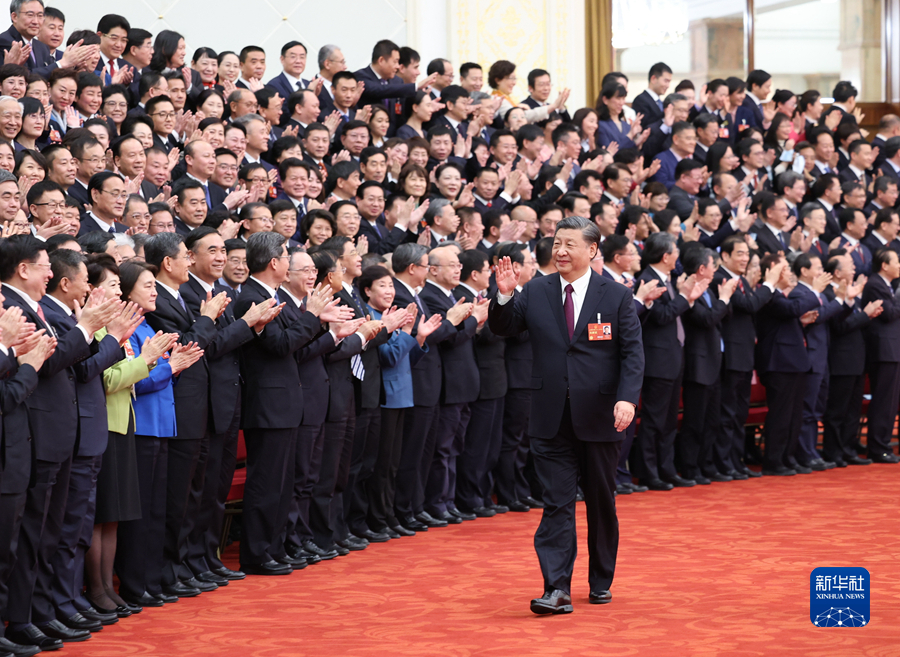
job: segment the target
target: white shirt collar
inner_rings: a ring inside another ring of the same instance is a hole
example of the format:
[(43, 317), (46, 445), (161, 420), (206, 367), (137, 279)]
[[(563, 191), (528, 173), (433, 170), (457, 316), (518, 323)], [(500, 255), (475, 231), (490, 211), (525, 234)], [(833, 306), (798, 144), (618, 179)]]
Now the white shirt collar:
[(174, 289), (163, 283), (157, 279), (155, 282), (169, 293), (177, 300), (178, 300), (180, 296), (180, 292), (178, 290)]
[(264, 289), (273, 299), (276, 295), (276, 290), (264, 283), (254, 276), (250, 276), (249, 279), (254, 281), (264, 288)]
[(892, 159), (887, 159), (884, 161), (888, 162), (895, 172), (900, 172), (900, 165), (896, 164)]
[(89, 215), (97, 224), (104, 232), (109, 232), (109, 229), (114, 227), (114, 224), (109, 224), (95, 215), (93, 212), (88, 212)]
[(431, 280), (427, 280), (425, 284), (432, 284), (444, 293), (447, 297), (452, 297), (452, 291), (435, 282)]
[(884, 245), (888, 244), (888, 241), (881, 234), (876, 231), (873, 230), (872, 233), (881, 244)]
[(61, 301), (55, 297), (48, 294), (44, 298), (50, 299), (62, 309), (66, 316), (72, 316), (73, 312), (72, 308), (68, 307)]
[(732, 278), (737, 278), (740, 276), (739, 275), (733, 272), (723, 265), (722, 264), (722, 269)]
[(478, 297), (478, 295), (483, 293), (476, 290), (469, 285), (461, 281), (459, 285), (463, 287), (472, 293), (473, 296)]
[(190, 277), (197, 281), (201, 286), (204, 292), (210, 292), (214, 290), (214, 286), (207, 283), (201, 279), (192, 272), (189, 272)]
[(283, 70), (282, 73), (287, 80), (290, 84), (292, 91), (297, 91), (297, 84), (300, 83), (302, 87), (302, 81), (300, 78), (296, 78), (289, 74)]
[(855, 173), (857, 177), (863, 180), (865, 180), (865, 173), (863, 170), (859, 169), (854, 165), (849, 163), (848, 168)]
[(185, 175), (191, 179), (201, 183), (205, 188), (208, 187), (208, 181), (204, 181), (189, 173), (190, 172), (185, 172)]
[(2, 283), (3, 286), (8, 288), (12, 290), (18, 294), (34, 312), (37, 312), (38, 304), (31, 296), (22, 290), (11, 285), (7, 283)]
[(668, 283), (669, 278), (669, 274), (667, 274), (659, 270), (655, 267), (653, 265), (649, 265), (652, 270), (662, 279), (664, 285)]
[(857, 239), (849, 235), (845, 232), (842, 232), (841, 236), (851, 245), (854, 245), (858, 243)]
[(655, 101), (657, 101), (661, 100), (660, 96), (650, 88), (647, 88), (646, 91), (649, 96)]
[(624, 276), (618, 274), (607, 266), (608, 265), (604, 264), (603, 269), (609, 273), (616, 282), (621, 283), (624, 281)]
[(290, 292), (286, 287), (282, 286), (279, 290), (280, 293), (283, 293), (294, 303), (297, 308), (301, 307), (302, 300), (299, 299)]
[(825, 172), (829, 167), (827, 163), (819, 161), (817, 158), (815, 161), (815, 166), (819, 168), (821, 172)]
[(400, 278), (394, 278), (395, 282), (399, 283), (404, 286), (411, 296), (415, 297), (418, 293), (418, 289), (415, 289), (408, 284)]
[(240, 293), (242, 285), (238, 285), (236, 288), (232, 287), (230, 283), (223, 278), (225, 277), (221, 277), (218, 281), (219, 284), (223, 286), (233, 290), (237, 293)]
[(818, 198), (820, 199), (817, 199), (826, 209), (829, 213), (833, 211), (833, 205), (826, 201), (822, 198)]
[(776, 238), (781, 236), (782, 232), (781, 229), (775, 227), (771, 224), (767, 222), (764, 222), (764, 225), (774, 234)]

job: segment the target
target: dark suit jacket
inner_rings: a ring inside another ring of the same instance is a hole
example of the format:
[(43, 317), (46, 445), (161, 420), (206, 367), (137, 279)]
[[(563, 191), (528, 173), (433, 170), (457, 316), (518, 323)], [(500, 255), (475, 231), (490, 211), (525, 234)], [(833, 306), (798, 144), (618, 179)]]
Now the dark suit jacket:
[[(506, 339), (493, 333), (486, 322), (476, 333), (474, 340), (475, 357), (480, 378), (479, 399), (484, 400), (498, 399), (505, 396), (508, 388), (506, 366), (505, 368)], [(470, 290), (460, 285), (453, 290), (454, 297), (469, 302), (474, 302), (476, 298)], [(486, 299), (488, 294), (483, 293)]]
[[(364, 354), (361, 340), (355, 336), (353, 341), (346, 344), (342, 342), (339, 349), (330, 351), (326, 354), (325, 361), (330, 383), (330, 393), (327, 420), (333, 422), (346, 420), (355, 414), (356, 406), (357, 378), (353, 375), (352, 356)], [(354, 317), (362, 317), (359, 307), (342, 288), (335, 296), (340, 299), (342, 305), (354, 308)], [(367, 367), (365, 377), (369, 378)], [(377, 359), (377, 348), (374, 352)]]
[[(773, 293), (767, 286), (761, 286), (754, 290), (745, 278), (741, 276), (741, 284), (733, 293), (729, 306), (729, 312), (722, 318), (721, 329), (725, 349), (724, 354), (724, 367), (728, 370), (740, 372), (752, 372), (754, 365), (754, 349), (756, 342), (756, 332), (754, 321), (757, 313), (772, 299)], [(719, 285), (732, 277), (720, 267), (715, 274), (709, 288), (713, 294), (717, 293)]]
[(408, 232), (396, 226), (389, 231), (386, 226), (382, 214), (376, 222), (378, 228), (373, 227), (369, 221), (362, 217), (360, 223), (360, 227), (356, 236), (357, 238), (362, 235), (367, 236), (369, 247), (369, 253), (378, 253), (382, 255), (393, 252), (399, 244), (403, 243), (408, 238)]
[[(288, 429), (298, 427), (301, 423), (304, 407), (304, 398), (294, 353), (312, 340), (319, 333), (321, 326), (319, 319), (310, 313), (304, 313), (295, 321), (282, 313), (267, 325), (261, 334), (242, 346), (244, 385), (241, 423), (243, 428), (276, 429)], [(261, 303), (272, 297), (256, 280), (248, 279), (243, 285), (234, 308), (235, 316), (242, 316), (253, 303)]]
[[(76, 392), (78, 405), (79, 427), (78, 456), (99, 456), (105, 452), (108, 440), (108, 420), (105, 393), (102, 376), (103, 372), (124, 357), (124, 353), (117, 340), (112, 336), (106, 334), (101, 341), (93, 340), (90, 346), (91, 356), (73, 365), (76, 376)], [(60, 337), (74, 330), (83, 339), (81, 331), (75, 329), (77, 323), (73, 315), (65, 315), (59, 305), (45, 296), (40, 303), (48, 322)]]
[(819, 125), (826, 125), (826, 118), (833, 112), (839, 112), (841, 115), (841, 119), (838, 125), (847, 124), (857, 125), (856, 117), (839, 107), (833, 105), (823, 112), (820, 118)]
[(800, 299), (805, 298), (817, 302), (819, 315), (815, 322), (804, 327), (804, 333), (812, 372), (819, 374), (827, 372), (829, 341), (829, 320), (836, 316), (846, 316), (852, 308), (833, 299), (826, 301), (824, 296), (821, 304), (819, 299), (814, 292), (802, 284), (798, 284), (791, 292), (788, 299)]
[[(469, 317), (457, 327), (456, 331), (438, 345), (442, 366), (443, 376), (441, 402), (447, 404), (468, 403), (479, 399), (480, 379), (475, 355), (473, 339), (477, 330), (477, 322), (474, 317)], [(456, 299), (447, 295), (434, 284), (427, 282), (419, 295), (428, 310), (429, 315), (438, 314), (445, 318), (448, 310), (456, 303)]]
[[(88, 233), (102, 230), (95, 220), (87, 215), (83, 215), (77, 236), (78, 237)], [(128, 226), (118, 222), (114, 222), (114, 228), (116, 233), (124, 233), (128, 230)]]
[[(850, 253), (854, 263), (857, 276), (861, 274), (868, 276), (871, 272), (873, 254), (867, 245), (860, 242), (856, 249)], [(846, 248), (849, 243), (845, 238), (841, 237), (839, 248)]]
[[(209, 396), (209, 369), (206, 354), (195, 363), (181, 372), (173, 383), (176, 410), (177, 436), (172, 439), (200, 439), (205, 431)], [(217, 337), (217, 326), (210, 318), (194, 314), (185, 300), (185, 308), (166, 290), (157, 283), (156, 310), (146, 315), (146, 321), (153, 330), (179, 334), (179, 343), (196, 342), (200, 348), (206, 350)], [(203, 421), (198, 421), (198, 414), (202, 414)]]
[(804, 373), (810, 371), (810, 361), (805, 344), (805, 335), (799, 318), (805, 313), (820, 307), (817, 298), (813, 295), (786, 297), (780, 290), (776, 290), (771, 301), (759, 311), (757, 325), (758, 341), (756, 351), (756, 369), (761, 374), (772, 372)]
[(642, 125), (646, 127), (659, 120), (664, 117), (664, 112), (646, 90), (635, 98), (631, 105), (632, 109), (637, 113), (643, 114)]
[(2, 430), (0, 441), (0, 491), (4, 494), (20, 494), (25, 492), (29, 485), (31, 478), (35, 455), (32, 450), (33, 436), (26, 400), (37, 388), (39, 381), (37, 373), (30, 365), (18, 365), (14, 357), (0, 355), (10, 367), (0, 378), (0, 426)]
[[(37, 459), (52, 462), (63, 462), (76, 451), (78, 432), (78, 407), (74, 365), (90, 356), (90, 346), (80, 329), (59, 336), (56, 350), (40, 368), (38, 386), (26, 401), (30, 426), (34, 442), (35, 455)], [(46, 328), (48, 333), (52, 332), (51, 326), (43, 321), (18, 292), (4, 285), (3, 292), (5, 297), (4, 308), (20, 307), (26, 319), (38, 328)]]
[(896, 239), (885, 245), (875, 236), (874, 231), (861, 240), (861, 244), (866, 246), (873, 256), (880, 250), (886, 248), (890, 248), (900, 255), (900, 240)]
[[(231, 289), (216, 283), (213, 290), (214, 295), (224, 291), (232, 299), (223, 313), (215, 322), (216, 330), (215, 336), (205, 349), (205, 355), (209, 371), (209, 394), (210, 418), (212, 430), (215, 434), (224, 434), (230, 426), (235, 414), (240, 408), (240, 384), (241, 378), (240, 347), (255, 338), (254, 330), (234, 315), (236, 293)], [(198, 281), (192, 277), (179, 290), (188, 308), (196, 318), (200, 316), (201, 303), (206, 300), (206, 293)]]
[[(57, 67), (56, 63), (56, 59), (47, 46), (36, 38), (31, 41), (33, 58), (29, 57), (25, 63), (28, 70), (47, 79), (52, 71)], [(18, 41), (24, 43), (24, 39), (12, 24), (7, 31), (0, 33), (0, 51), (9, 51), (13, 42)]]
[(867, 361), (879, 363), (884, 362), (900, 362), (900, 298), (891, 288), (881, 275), (873, 273), (869, 278), (864, 289), (861, 302), (862, 306), (876, 300), (882, 300), (883, 312), (864, 327), (864, 334), (866, 346), (865, 354)]
[[(830, 345), (828, 353), (829, 376), (860, 376), (864, 374), (865, 368), (865, 341), (863, 333), (863, 329), (872, 321), (863, 310), (863, 305), (858, 298), (854, 305), (849, 308), (849, 312), (836, 315), (829, 319)], [(834, 288), (830, 285), (823, 293), (832, 302), (835, 297)]]
[[(278, 92), (284, 101), (294, 92), (299, 90), (292, 86), (285, 75), (283, 71), (264, 85), (278, 91)], [(304, 89), (308, 87), (311, 81), (307, 80), (301, 80), (301, 84)]]
[(684, 380), (704, 385), (712, 385), (718, 380), (721, 367), (723, 342), (721, 328), (721, 321), (725, 316), (729, 309), (727, 304), (708, 292), (709, 304), (702, 295), (684, 315), (685, 339), (684, 357), (685, 361)]
[[(746, 124), (762, 129), (763, 129), (764, 118), (761, 110), (759, 106), (750, 96), (749, 89), (741, 106), (746, 111), (741, 113), (741, 119), (746, 115), (747, 119)], [(742, 121), (738, 120), (736, 121), (739, 123)], [(738, 119), (737, 114), (735, 119)]]
[[(514, 336), (526, 330), (538, 348), (534, 350), (533, 387), (528, 435), (546, 439), (552, 438), (558, 433), (568, 396), (575, 435), (581, 440), (609, 442), (622, 440), (626, 434), (615, 432), (613, 410), (617, 401), (638, 402), (644, 371), (644, 357), (641, 345), (641, 325), (635, 313), (630, 293), (622, 286), (616, 285), (591, 271), (587, 292), (574, 328), (573, 339), (569, 339), (563, 310), (561, 277), (556, 274), (533, 280), (503, 306), (496, 297), (491, 303), (488, 322), (492, 331), (499, 335)], [(598, 312), (611, 327), (612, 340), (592, 341), (588, 339), (588, 324), (594, 322)]]
[[(645, 305), (635, 298), (633, 298), (635, 310), (638, 317), (641, 320), (648, 310)], [(606, 280), (619, 284), (609, 272), (604, 268), (601, 274)], [(631, 292), (633, 297), (634, 289), (628, 290)], [(627, 288), (627, 286), (622, 286)]]
[(673, 185), (669, 191), (669, 195), (670, 199), (667, 208), (676, 212), (682, 220), (687, 220), (693, 212), (694, 205), (697, 200), (696, 196), (690, 194), (680, 187)]
[[(381, 367), (377, 346), (387, 343), (391, 335), (383, 329), (369, 341), (360, 355), (365, 372), (363, 381), (353, 377), (354, 390), (358, 414), (360, 408), (371, 409), (378, 408), (382, 401)], [(343, 288), (338, 295), (343, 304), (354, 309), (354, 318), (362, 318), (370, 313), (354, 284), (354, 290), (361, 305)]]
[[(102, 57), (98, 59), (94, 74), (100, 78), (104, 85), (110, 84), (111, 82), (106, 81), (105, 74), (105, 68)], [(134, 69), (134, 73), (137, 73), (137, 69), (123, 58), (118, 58), (116, 61), (116, 69), (121, 71), (123, 67), (125, 67)]]
[(670, 148), (654, 155), (652, 159), (656, 159), (660, 161), (660, 168), (650, 180), (654, 182), (662, 182), (670, 192), (676, 184), (675, 172), (678, 162), (677, 158)]
[(768, 227), (764, 225), (757, 230), (755, 240), (761, 254), (774, 253), (781, 251), (787, 253), (789, 249), (790, 236), (786, 234), (782, 233), (784, 240), (789, 245), (785, 248)]
[(76, 179), (74, 183), (70, 186), (66, 192), (66, 194), (76, 200), (83, 206), (91, 203), (86, 186)]
[(888, 177), (896, 182), (900, 185), (900, 176), (890, 163), (884, 160), (880, 167), (882, 174)]
[(645, 122), (642, 124), (644, 128), (649, 128), (650, 132), (649, 136), (642, 146), (641, 150), (646, 166), (649, 166), (655, 156), (671, 147), (671, 130), (667, 133), (662, 131), (663, 123), (663, 118), (648, 124)]
[[(682, 317), (690, 308), (689, 303), (685, 297), (679, 294), (673, 282), (674, 300), (667, 290), (655, 301), (643, 320), (643, 341), (645, 364), (645, 376), (674, 381), (682, 370), (683, 350), (678, 340), (677, 317)], [(659, 286), (663, 286), (663, 280), (649, 267), (640, 274), (634, 283), (656, 281)]]

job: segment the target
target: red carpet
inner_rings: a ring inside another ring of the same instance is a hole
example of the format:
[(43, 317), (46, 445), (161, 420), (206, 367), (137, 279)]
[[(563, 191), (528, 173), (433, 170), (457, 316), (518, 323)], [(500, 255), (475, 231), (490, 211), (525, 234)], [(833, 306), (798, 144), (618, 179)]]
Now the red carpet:
[[(574, 614), (539, 618), (528, 611), (528, 600), (541, 594), (541, 579), (531, 541), (540, 513), (507, 514), (396, 540), (280, 578), (252, 577), (218, 591), (142, 613), (103, 630), (84, 644), (67, 644), (63, 654), (119, 657), (133, 655), (343, 656), (402, 655), (476, 656), (649, 655), (656, 657), (722, 655), (824, 655), (885, 657), (900, 655), (900, 466), (875, 465), (783, 478), (765, 478), (663, 493), (651, 492), (619, 498), (621, 541), (612, 603), (601, 607), (587, 604), (586, 551), (582, 548), (573, 583)], [(816, 566), (863, 566), (871, 575), (871, 623), (863, 628), (815, 628), (809, 621), (809, 573)], [(582, 510), (578, 533), (587, 533)]]

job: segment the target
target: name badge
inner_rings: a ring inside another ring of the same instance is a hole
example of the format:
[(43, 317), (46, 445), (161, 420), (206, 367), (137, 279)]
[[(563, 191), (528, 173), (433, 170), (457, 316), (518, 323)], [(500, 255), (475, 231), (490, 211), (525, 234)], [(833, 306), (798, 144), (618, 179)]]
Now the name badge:
[(589, 341), (607, 341), (612, 339), (611, 327), (611, 323), (593, 323), (588, 325), (588, 333)]
[(722, 139), (728, 139), (729, 137), (729, 131), (727, 127), (723, 126), (719, 128), (719, 138)]
[(397, 100), (394, 104), (394, 109), (395, 115), (399, 116), (402, 115), (403, 111), (403, 104), (401, 101)]

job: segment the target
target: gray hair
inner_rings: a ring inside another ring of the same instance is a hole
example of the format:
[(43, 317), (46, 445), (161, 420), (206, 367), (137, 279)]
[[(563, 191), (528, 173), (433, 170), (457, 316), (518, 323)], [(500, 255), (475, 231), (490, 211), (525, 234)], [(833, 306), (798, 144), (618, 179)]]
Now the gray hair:
[(415, 243), (402, 243), (394, 251), (391, 260), (391, 265), (394, 272), (398, 274), (407, 270), (411, 264), (418, 264), (423, 256), (428, 253), (428, 248), (422, 245)]
[(10, 9), (10, 13), (19, 13), (23, 4), (30, 1), (38, 1), (43, 9), (44, 5), (43, 0), (11, 0)]
[(2, 95), (0, 98), (0, 103), (7, 102), (11, 102), (16, 104), (20, 112), (20, 113), (24, 113), (24, 108), (22, 103), (17, 99), (11, 96), (7, 95)]
[(10, 182), (14, 182), (18, 184), (18, 181), (15, 175), (8, 171), (0, 168), (0, 183)]
[(242, 88), (238, 88), (230, 93), (227, 99), (228, 104), (240, 102), (244, 89)]
[(424, 219), (429, 226), (433, 225), (435, 217), (442, 215), (443, 209), (447, 206), (451, 205), (450, 201), (443, 198), (439, 198), (431, 201), (424, 215)]
[(234, 119), (233, 123), (237, 124), (242, 125), (247, 128), (249, 123), (256, 121), (266, 123), (266, 120), (261, 115), (254, 113), (250, 113)]
[(281, 256), (285, 238), (280, 234), (273, 232), (259, 232), (252, 235), (248, 238), (246, 251), (248, 268), (251, 275), (265, 270), (273, 259)]
[(326, 44), (321, 47), (318, 52), (317, 59), (319, 70), (324, 69), (326, 61), (333, 55), (335, 51), (339, 50), (338, 46), (331, 44)]
[(184, 241), (183, 236), (177, 233), (163, 232), (152, 236), (145, 242), (144, 249), (144, 257), (146, 262), (159, 268), (166, 257), (174, 258), (177, 257), (180, 251), (179, 247)]
[(593, 243), (599, 246), (601, 239), (601, 234), (599, 229), (595, 223), (584, 217), (572, 216), (563, 219), (557, 223), (555, 235), (561, 230), (580, 230), (584, 241), (589, 244)]
[(135, 244), (134, 239), (130, 236), (124, 233), (115, 233), (114, 238), (117, 246), (126, 246), (134, 248)]

